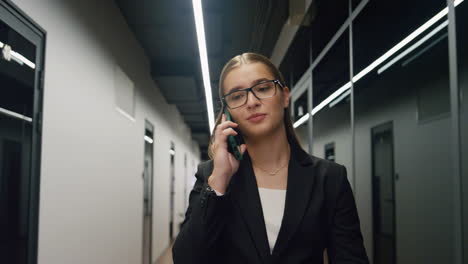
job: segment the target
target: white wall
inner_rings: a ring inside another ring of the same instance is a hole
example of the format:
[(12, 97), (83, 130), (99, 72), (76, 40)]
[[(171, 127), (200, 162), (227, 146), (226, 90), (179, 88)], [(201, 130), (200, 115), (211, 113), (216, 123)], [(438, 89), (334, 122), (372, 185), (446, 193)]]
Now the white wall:
[[(141, 262), (142, 243), (143, 155), (145, 118), (154, 125), (154, 208), (153, 261), (169, 244), (169, 156), (170, 140), (174, 141), (176, 148), (176, 179), (183, 177), (183, 153), (187, 153), (189, 159), (199, 163), (198, 146), (192, 142), (189, 130), (174, 105), (168, 105), (149, 75), (149, 64), (142, 49), (132, 34), (114, 1), (63, 1), (43, 0), (39, 1), (15, 0), (15, 4), (47, 31), (45, 66), (44, 128), (43, 132), (39, 234), (39, 264), (103, 263), (124, 264)], [(115, 110), (114, 71), (117, 64), (135, 84), (135, 122)], [(181, 195), (179, 183), (177, 179), (177, 198)], [(179, 208), (181, 199), (176, 198)]]

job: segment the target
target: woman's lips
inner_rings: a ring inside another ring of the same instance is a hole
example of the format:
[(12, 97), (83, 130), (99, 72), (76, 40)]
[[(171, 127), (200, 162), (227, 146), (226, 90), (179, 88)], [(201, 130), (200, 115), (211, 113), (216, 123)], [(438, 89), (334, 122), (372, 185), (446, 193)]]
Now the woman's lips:
[(259, 114), (257, 115), (258, 114), (254, 115), (248, 118), (248, 121), (255, 123), (261, 122), (264, 118), (265, 120), (266, 114)]

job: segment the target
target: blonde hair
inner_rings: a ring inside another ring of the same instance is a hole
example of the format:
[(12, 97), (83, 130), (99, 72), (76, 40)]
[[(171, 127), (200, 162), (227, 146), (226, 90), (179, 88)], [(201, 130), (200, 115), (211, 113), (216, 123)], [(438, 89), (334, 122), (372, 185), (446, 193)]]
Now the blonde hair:
[[(219, 98), (221, 99), (223, 95), (224, 91), (224, 87), (223, 85), (225, 78), (229, 72), (235, 68), (245, 64), (256, 63), (262, 63), (274, 77), (276, 79), (280, 81), (284, 87), (285, 82), (283, 77), (281, 73), (273, 63), (266, 57), (262, 55), (255, 53), (248, 52), (236, 56), (231, 59), (226, 63), (221, 72), (219, 82)], [(286, 129), (286, 133), (288, 140), (290, 144), (295, 144), (300, 145), (294, 130), (290, 114), (290, 110), (289, 105), (284, 111), (284, 124)], [(219, 124), (220, 124), (225, 107), (226, 107), (221, 100), (221, 107), (218, 113), (212, 135), (210, 138), (208, 149), (208, 154), (211, 160), (213, 158), (213, 153), (212, 149), (214, 140), (214, 132)]]

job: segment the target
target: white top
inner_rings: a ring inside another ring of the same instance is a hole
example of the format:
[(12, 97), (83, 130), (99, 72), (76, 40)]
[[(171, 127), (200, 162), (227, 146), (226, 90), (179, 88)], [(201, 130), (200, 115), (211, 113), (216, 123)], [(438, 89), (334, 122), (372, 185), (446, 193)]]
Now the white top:
[(272, 252), (279, 233), (284, 212), (286, 194), (286, 190), (270, 189), (262, 188), (258, 188), (264, 217), (264, 221), (266, 226), (267, 235), (270, 248), (270, 252)]

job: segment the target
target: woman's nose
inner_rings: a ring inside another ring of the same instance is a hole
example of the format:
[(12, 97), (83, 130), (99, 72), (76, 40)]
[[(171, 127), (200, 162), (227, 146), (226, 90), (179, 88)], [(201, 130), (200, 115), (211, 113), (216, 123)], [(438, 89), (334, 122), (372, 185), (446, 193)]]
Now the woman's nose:
[(250, 91), (249, 93), (248, 91), (247, 99), (247, 103), (246, 101), (247, 107), (254, 107), (260, 104), (260, 100)]

